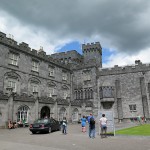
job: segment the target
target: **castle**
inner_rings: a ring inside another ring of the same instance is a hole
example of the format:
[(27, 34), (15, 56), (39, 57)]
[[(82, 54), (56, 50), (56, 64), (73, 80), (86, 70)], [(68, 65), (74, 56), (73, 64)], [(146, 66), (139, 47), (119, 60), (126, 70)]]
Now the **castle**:
[(43, 49), (37, 50), (31, 49), (28, 44), (23, 42), (19, 44), (14, 40), (10, 38), (7, 38), (5, 33), (0, 32), (0, 127), (4, 127), (9, 120), (15, 121), (24, 120), (28, 123), (33, 122), (36, 118), (52, 117), (60, 121), (65, 115), (69, 121), (76, 122), (84, 115), (88, 115), (92, 113), (96, 116), (98, 115), (98, 111), (113, 111), (114, 115), (115, 121), (127, 121), (139, 115), (144, 117), (149, 121), (150, 107), (150, 64), (142, 64), (141, 60), (136, 60), (134, 65), (119, 67), (121, 66), (116, 65), (112, 68), (102, 68), (102, 48), (99, 42), (82, 45), (83, 56), (74, 50), (66, 52), (57, 53), (47, 56)]

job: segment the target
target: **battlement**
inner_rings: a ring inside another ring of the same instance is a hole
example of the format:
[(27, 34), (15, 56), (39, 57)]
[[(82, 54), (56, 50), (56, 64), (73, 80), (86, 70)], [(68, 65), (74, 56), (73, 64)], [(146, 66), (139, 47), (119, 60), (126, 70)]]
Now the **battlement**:
[(6, 38), (6, 34), (2, 32), (0, 32), (0, 38)]
[[(40, 48), (40, 50), (31, 49), (27, 43), (23, 42), (18, 44), (15, 40), (9, 37), (9, 38), (7, 37), (5, 33), (1, 32), (0, 33), (0, 44), (6, 45), (7, 46), (13, 49), (15, 49), (19, 51), (21, 51), (25, 53), (29, 54), (40, 59), (42, 59), (48, 62), (54, 63), (54, 64), (62, 67), (62, 65), (60, 61), (61, 60), (54, 60), (54, 58), (50, 55), (46, 55), (46, 52), (42, 49), (44, 48)], [(71, 69), (67, 66), (63, 65), (64, 68), (69, 69)]]
[(97, 50), (101, 51), (102, 49), (102, 48), (99, 42), (94, 42), (96, 43), (93, 43), (89, 44), (91, 43), (83, 44), (82, 45), (82, 50), (84, 53), (84, 51)]
[(139, 72), (143, 72), (150, 71), (150, 64), (141, 64), (143, 63), (139, 60), (137, 60), (136, 59), (135, 64), (132, 65), (122, 66), (115, 65), (114, 67), (110, 68), (101, 68), (99, 69), (99, 73), (100, 77), (102, 74), (102, 76), (104, 75), (121, 74), (132, 73)]
[(77, 56), (81, 56), (80, 57), (82, 56), (75, 50), (71, 50), (71, 51), (62, 52), (53, 54), (50, 55), (54, 58), (65, 58), (75, 56), (73, 57)]

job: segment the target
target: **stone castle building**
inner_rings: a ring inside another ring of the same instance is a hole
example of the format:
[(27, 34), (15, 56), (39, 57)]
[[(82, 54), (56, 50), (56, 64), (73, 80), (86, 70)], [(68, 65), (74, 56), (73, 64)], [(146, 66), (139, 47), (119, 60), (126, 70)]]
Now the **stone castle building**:
[(0, 32), (0, 127), (4, 127), (8, 120), (17, 121), (24, 119), (28, 123), (33, 122), (36, 118), (41, 118), (46, 116), (55, 118), (61, 120), (65, 115), (70, 122), (77, 122), (82, 115), (88, 115), (92, 113), (96, 116), (98, 115), (98, 111), (114, 111), (114, 116), (116, 121), (126, 121), (139, 115), (143, 116), (149, 120), (150, 108), (150, 64), (143, 64), (138, 59), (134, 65), (120, 67), (117, 65), (112, 68), (102, 68), (102, 49), (99, 42), (88, 44), (83, 44), (82, 47), (83, 56), (74, 50), (66, 52), (56, 53), (48, 56), (42, 49), (38, 50), (31, 49), (25, 42), (19, 44), (14, 40), (10, 38), (7, 38), (5, 33)]

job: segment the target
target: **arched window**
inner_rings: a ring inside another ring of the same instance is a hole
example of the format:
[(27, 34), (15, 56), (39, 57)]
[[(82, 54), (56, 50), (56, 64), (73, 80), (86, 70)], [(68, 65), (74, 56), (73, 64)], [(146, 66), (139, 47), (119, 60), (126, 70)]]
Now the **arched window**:
[(83, 99), (83, 91), (81, 89), (81, 99)]
[(89, 98), (88, 97), (88, 96), (87, 93), (88, 95), (86, 88), (85, 90), (85, 99)]
[(63, 117), (66, 117), (67, 113), (65, 108), (61, 108), (59, 112), (59, 120), (63, 120)]
[(12, 88), (13, 92), (15, 92), (19, 93), (20, 91), (20, 83), (21, 79), (19, 75), (15, 72), (12, 71), (10, 72), (5, 73), (4, 77), (5, 75), (4, 86), (4, 90), (5, 88), (7, 92), (7, 88)]
[(77, 108), (76, 107), (73, 111), (72, 116), (72, 121), (78, 121), (79, 117), (79, 112)]
[(89, 89), (87, 90), (88, 92), (87, 91), (88, 99), (92, 98), (91, 97), (91, 94)]
[(29, 107), (25, 106), (21, 106), (18, 108), (17, 117), (17, 122), (21, 121), (28, 122), (29, 114)]
[(91, 88), (90, 93), (91, 95), (91, 99), (93, 99), (93, 90)]
[(75, 91), (75, 99), (77, 99), (77, 91)]

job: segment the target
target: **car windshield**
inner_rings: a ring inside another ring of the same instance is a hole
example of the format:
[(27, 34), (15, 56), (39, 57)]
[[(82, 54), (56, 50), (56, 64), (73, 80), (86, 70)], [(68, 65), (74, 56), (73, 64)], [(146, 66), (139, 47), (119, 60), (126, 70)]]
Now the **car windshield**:
[(48, 119), (39, 119), (35, 121), (33, 122), (35, 123), (47, 123), (48, 121)]

